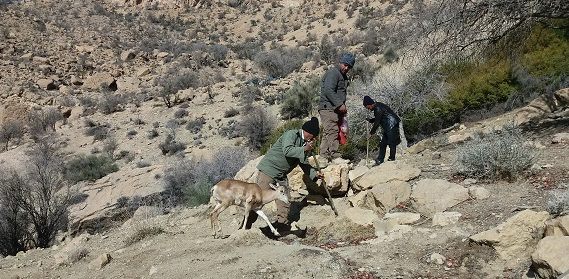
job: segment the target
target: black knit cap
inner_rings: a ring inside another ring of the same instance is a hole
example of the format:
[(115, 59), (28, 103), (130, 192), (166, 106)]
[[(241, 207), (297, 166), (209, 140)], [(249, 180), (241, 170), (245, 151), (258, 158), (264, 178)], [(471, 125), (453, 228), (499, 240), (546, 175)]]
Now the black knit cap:
[(317, 136), (318, 136), (320, 128), (318, 119), (316, 117), (312, 117), (311, 119), (303, 124), (302, 129), (307, 132), (311, 134), (316, 137)]
[(368, 96), (364, 96), (363, 101), (363, 105), (365, 106), (369, 105), (373, 105), (375, 103), (373, 99), (372, 98)]

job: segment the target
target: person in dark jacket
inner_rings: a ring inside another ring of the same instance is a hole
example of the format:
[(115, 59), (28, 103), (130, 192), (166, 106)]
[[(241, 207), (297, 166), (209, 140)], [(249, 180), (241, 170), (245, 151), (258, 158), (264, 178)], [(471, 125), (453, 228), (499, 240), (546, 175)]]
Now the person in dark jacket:
[(339, 146), (338, 135), (338, 123), (341, 117), (347, 113), (346, 100), (348, 81), (347, 73), (355, 65), (355, 56), (350, 53), (344, 53), (340, 58), (338, 65), (327, 70), (322, 79), (320, 100), (318, 110), (323, 127), (321, 144), (320, 145), (320, 155), (330, 159), (338, 158), (340, 154), (338, 151)]
[[(274, 143), (261, 160), (257, 166), (258, 171), (257, 184), (264, 189), (269, 189), (271, 183), (278, 181), (281, 186), (288, 188), (287, 176), (296, 166), (300, 166), (303, 171), (311, 179), (315, 181), (323, 175), (308, 163), (308, 159), (312, 152), (315, 137), (319, 135), (319, 120), (313, 116), (310, 120), (304, 123), (301, 129), (288, 130)], [(277, 212), (275, 227), (280, 232), (285, 231), (290, 229), (288, 217), (290, 209), (290, 205), (276, 199)], [(250, 228), (257, 218), (257, 214), (251, 211), (246, 226)]]
[(390, 161), (395, 161), (396, 147), (401, 141), (399, 131), (399, 127), (400, 119), (394, 111), (390, 107), (383, 103), (374, 101), (371, 97), (365, 96), (363, 100), (363, 105), (369, 110), (373, 111), (374, 115), (374, 118), (367, 119), (373, 126), (368, 136), (373, 136), (381, 125), (383, 132), (378, 156), (375, 161), (375, 165), (378, 165), (384, 162), (387, 146), (389, 146), (390, 152), (388, 159)]

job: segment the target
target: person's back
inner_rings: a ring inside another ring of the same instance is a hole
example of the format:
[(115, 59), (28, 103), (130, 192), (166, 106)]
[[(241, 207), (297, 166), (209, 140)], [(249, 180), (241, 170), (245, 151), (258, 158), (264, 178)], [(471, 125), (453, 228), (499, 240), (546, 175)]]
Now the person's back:
[[(286, 175), (288, 173), (301, 162), (300, 158), (305, 156), (303, 149), (297, 147), (302, 146), (303, 142), (300, 129), (295, 129), (286, 131), (272, 146), (258, 164), (257, 168), (272, 177), (276, 177), (283, 179)], [(292, 141), (293, 145), (289, 145)], [(288, 141), (288, 144), (283, 143)]]

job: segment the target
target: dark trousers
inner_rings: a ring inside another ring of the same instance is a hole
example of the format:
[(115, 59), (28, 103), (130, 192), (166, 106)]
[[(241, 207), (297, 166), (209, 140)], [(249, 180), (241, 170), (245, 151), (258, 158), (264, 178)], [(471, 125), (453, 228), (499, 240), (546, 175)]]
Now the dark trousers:
[(389, 161), (393, 161), (395, 160), (396, 148), (397, 145), (395, 144), (390, 144), (388, 145), (387, 141), (383, 140), (380, 143), (379, 153), (377, 158), (376, 161), (376, 162), (381, 163), (383, 164), (386, 153), (387, 146), (389, 146), (390, 152), (388, 159)]
[(399, 129), (399, 125), (395, 125), (394, 127), (389, 130), (384, 129), (382, 137), (379, 148), (379, 152), (378, 156), (376, 160), (377, 163), (383, 163), (386, 154), (386, 150), (388, 146), (390, 150), (388, 160), (394, 162), (396, 153), (396, 146), (401, 142), (400, 138)]

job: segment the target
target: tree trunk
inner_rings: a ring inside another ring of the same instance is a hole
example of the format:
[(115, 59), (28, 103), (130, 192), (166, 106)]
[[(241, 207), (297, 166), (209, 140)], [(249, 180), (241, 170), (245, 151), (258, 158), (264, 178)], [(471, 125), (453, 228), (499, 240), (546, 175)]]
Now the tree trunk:
[(402, 154), (404, 154), (404, 153), (407, 148), (408, 147), (406, 138), (403, 125), (403, 121), (400, 121), (399, 129), (401, 142), (400, 147), (401, 145)]

